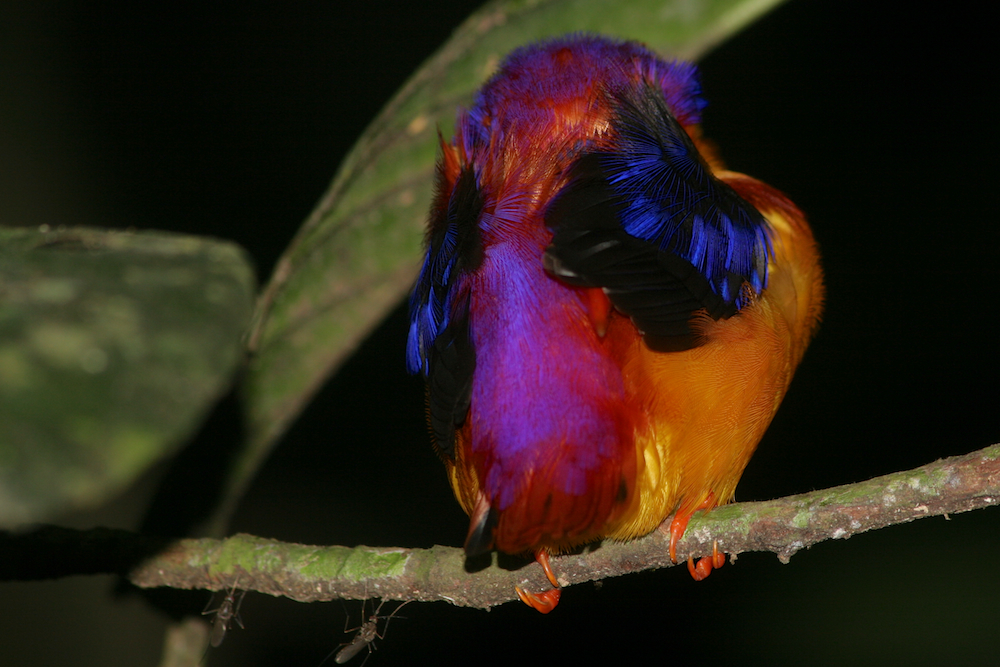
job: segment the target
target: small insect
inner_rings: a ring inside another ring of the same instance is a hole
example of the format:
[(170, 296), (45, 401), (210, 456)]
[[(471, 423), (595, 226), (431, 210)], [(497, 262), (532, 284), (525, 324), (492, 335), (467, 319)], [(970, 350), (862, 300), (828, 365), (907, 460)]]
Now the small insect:
[[(235, 620), (242, 630), (244, 626), (239, 614), (239, 610), (246, 592), (245, 590), (241, 591), (238, 601), (236, 597), (238, 579), (226, 595), (218, 608), (203, 610), (202, 615), (215, 614), (210, 642), (212, 647), (219, 647), (224, 639), (227, 631)], [(206, 607), (211, 604), (211, 600)]]
[[(384, 598), (373, 612), (361, 625), (354, 628), (348, 629), (345, 622), (345, 633), (356, 632), (352, 640), (343, 644), (332, 652), (320, 663), (320, 667), (335, 653), (334, 662), (338, 664), (344, 664), (356, 656), (364, 648), (368, 648), (368, 655), (361, 664), (362, 667), (373, 652), (375, 639), (384, 639), (390, 621), (398, 612), (404, 606), (413, 600), (401, 603), (387, 616), (379, 616), (380, 611), (385, 602)], [(378, 622), (381, 618), (386, 620), (381, 633), (378, 632)], [(362, 618), (364, 618), (364, 600), (362, 606)]]

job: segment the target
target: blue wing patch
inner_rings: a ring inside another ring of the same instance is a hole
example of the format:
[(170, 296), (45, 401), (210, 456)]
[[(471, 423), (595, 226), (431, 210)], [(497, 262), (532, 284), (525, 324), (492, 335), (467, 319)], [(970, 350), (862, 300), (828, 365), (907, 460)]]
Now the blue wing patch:
[(546, 213), (546, 222), (555, 234), (544, 258), (547, 271), (570, 284), (603, 288), (616, 308), (630, 316), (652, 349), (686, 349), (699, 343), (688, 325), (692, 314), (703, 307), (715, 319), (730, 317), (746, 305), (749, 294), (756, 295), (766, 286), (768, 257), (771, 253), (768, 222), (730, 187), (713, 176), (687, 134), (670, 112), (660, 91), (648, 84), (609, 93), (616, 115), (612, 124), (613, 149), (584, 153), (571, 168), (569, 182)]
[[(471, 401), (472, 378), (475, 367), (475, 355), (468, 327), (468, 295), (460, 290), (460, 273), (478, 269), (483, 254), (478, 225), (483, 204), (473, 169), (464, 168), (449, 192), (443, 193), (446, 204), (434, 211), (430, 221), (427, 254), (410, 300), (410, 325), (407, 344), (407, 368), (412, 373), (422, 373), (428, 380), (428, 408), (431, 426), (439, 451), (453, 458), (455, 429), (463, 424)], [(439, 188), (448, 186), (439, 174)]]

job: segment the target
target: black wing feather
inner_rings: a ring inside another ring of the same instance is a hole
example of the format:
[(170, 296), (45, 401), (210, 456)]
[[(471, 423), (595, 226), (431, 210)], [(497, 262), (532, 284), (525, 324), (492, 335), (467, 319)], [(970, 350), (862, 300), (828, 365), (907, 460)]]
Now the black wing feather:
[(685, 349), (701, 344), (690, 323), (694, 313), (704, 308), (713, 319), (729, 318), (740, 310), (744, 283), (761, 287), (766, 278), (767, 224), (759, 212), (713, 175), (658, 93), (646, 87), (635, 93), (610, 96), (621, 110), (612, 128), (619, 133), (618, 151), (589, 152), (578, 158), (568, 173), (569, 181), (546, 212), (546, 222), (554, 235), (543, 260), (549, 273), (571, 285), (603, 288), (616, 309), (630, 316), (651, 349), (666, 351)]

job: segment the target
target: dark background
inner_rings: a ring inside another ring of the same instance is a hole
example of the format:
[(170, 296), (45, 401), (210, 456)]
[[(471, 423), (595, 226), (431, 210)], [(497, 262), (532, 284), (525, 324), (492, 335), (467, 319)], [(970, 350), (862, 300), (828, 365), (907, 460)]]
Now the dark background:
[[(824, 254), (829, 296), (823, 326), (738, 490), (738, 500), (768, 499), (902, 470), (1000, 441), (997, 289), (1000, 252), (995, 188), (997, 55), (994, 17), (970, 4), (942, 13), (903, 11), (901, 3), (824, 0), (786, 4), (709, 55), (702, 62), (707, 135), (717, 141), (730, 166), (781, 188), (808, 213)], [(204, 7), (44, 0), (3, 4), (0, 15), (0, 223), (153, 227), (232, 238), (251, 250), (262, 279), (329, 182), (336, 165), (376, 111), (479, 3), (414, 3), (378, 0), (347, 7), (331, 2)], [(1000, 514), (992, 508), (950, 518), (935, 518), (816, 546), (782, 565), (771, 554), (747, 554), (700, 584), (677, 568), (566, 589), (559, 609), (547, 618), (512, 603), (487, 613), (439, 604), (409, 605), (368, 665), (562, 663), (630, 664), (650, 659), (672, 664), (990, 664), (1000, 652), (998, 628)], [(467, 523), (425, 438), (421, 382), (404, 373), (405, 312), (399, 308), (319, 394), (252, 486), (231, 529), (301, 543), (416, 547), (461, 544)], [(157, 664), (165, 618), (135, 595), (113, 598), (111, 577), (0, 585), (2, 664)], [(246, 631), (234, 631), (207, 661), (216, 665), (316, 665), (342, 640), (346, 609), (357, 624), (358, 603), (301, 604), (250, 593), (243, 606)], [(65, 526), (136, 526), (158, 474), (154, 472), (106, 509), (65, 518)]]

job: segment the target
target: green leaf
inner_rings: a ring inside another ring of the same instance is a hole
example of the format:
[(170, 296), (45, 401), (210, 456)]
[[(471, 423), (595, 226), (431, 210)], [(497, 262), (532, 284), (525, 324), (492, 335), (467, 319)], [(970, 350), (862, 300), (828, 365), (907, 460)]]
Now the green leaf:
[[(237, 486), (246, 481), (272, 445), (326, 378), (395, 305), (412, 285), (420, 262), (424, 223), (431, 196), (438, 126), (446, 137), (451, 135), (456, 107), (465, 104), (511, 49), (537, 39), (582, 30), (642, 41), (664, 55), (694, 59), (777, 4), (780, 0), (543, 0), (492, 2), (466, 20), (450, 40), (418, 70), (369, 126), (340, 167), (333, 183), (279, 262), (255, 313), (250, 345), (255, 355), (244, 387), (248, 413), (250, 445)], [(403, 363), (403, 350), (386, 351)]]
[(227, 386), (242, 355), (241, 338), (250, 320), (255, 280), (246, 254), (234, 244), (210, 239), (152, 232), (136, 233), (80, 228), (54, 230), (0, 229), (0, 526), (49, 519), (56, 514), (101, 502), (122, 489), (157, 460), (173, 451), (189, 436), (210, 405)]

